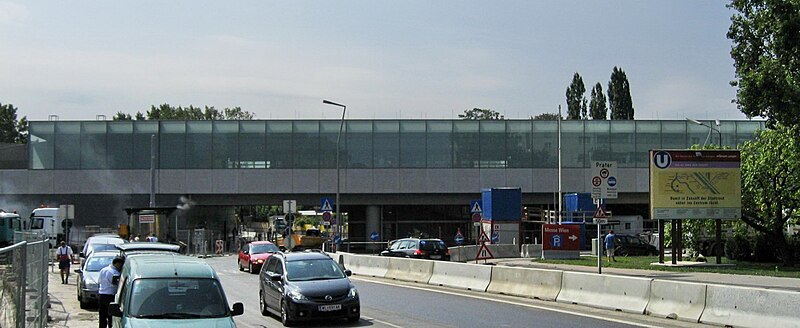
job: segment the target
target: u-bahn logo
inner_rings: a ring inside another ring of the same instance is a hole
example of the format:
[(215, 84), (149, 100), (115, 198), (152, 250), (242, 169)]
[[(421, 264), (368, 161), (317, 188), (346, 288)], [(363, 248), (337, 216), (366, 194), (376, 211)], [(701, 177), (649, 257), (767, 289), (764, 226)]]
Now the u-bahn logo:
[(665, 169), (665, 168), (669, 167), (672, 161), (671, 156), (669, 152), (663, 151), (659, 151), (654, 155), (653, 160), (655, 166), (661, 169)]

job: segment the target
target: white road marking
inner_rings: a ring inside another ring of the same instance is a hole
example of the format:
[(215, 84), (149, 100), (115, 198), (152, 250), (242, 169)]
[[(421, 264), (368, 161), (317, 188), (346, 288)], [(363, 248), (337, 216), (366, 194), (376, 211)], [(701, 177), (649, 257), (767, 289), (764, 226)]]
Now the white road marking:
[(362, 315), (362, 318), (375, 322), (377, 322), (391, 327), (398, 328), (404, 328), (401, 326), (395, 325), (391, 323), (374, 318), (368, 317)]

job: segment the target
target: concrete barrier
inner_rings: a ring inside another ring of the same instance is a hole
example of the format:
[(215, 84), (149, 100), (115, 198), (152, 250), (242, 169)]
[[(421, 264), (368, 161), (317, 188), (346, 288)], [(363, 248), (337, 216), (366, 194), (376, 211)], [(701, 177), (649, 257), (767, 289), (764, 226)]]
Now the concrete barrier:
[[(487, 246), (492, 253), (495, 258), (520, 258), (520, 252), (519, 245), (511, 244), (495, 244)], [(477, 254), (477, 251), (474, 253)]]
[(646, 310), (646, 314), (653, 316), (694, 322), (698, 322), (705, 307), (706, 299), (706, 284), (686, 282), (661, 280), (653, 280), (651, 284), (651, 289), (649, 302)]
[(355, 275), (360, 275), (378, 277), (385, 277), (389, 267), (390, 258), (377, 256), (365, 255), (344, 254), (344, 263), (346, 269), (350, 269)]
[[(465, 246), (449, 247), (452, 262), (463, 262), (474, 261), (480, 247), (479, 245), (467, 245)], [(495, 258), (519, 258), (520, 256), (519, 246), (512, 244), (495, 244), (493, 245), (487, 245), (487, 247), (494, 257)]]
[(741, 327), (800, 327), (800, 292), (784, 291), (734, 286), (712, 285), (707, 285), (706, 306), (700, 318), (700, 322), (703, 323)]
[(557, 302), (585, 305), (600, 308), (634, 313), (643, 314), (650, 298), (650, 287), (652, 279), (633, 277), (574, 272), (564, 271), (561, 290), (556, 299)]
[(487, 289), (487, 292), (554, 301), (558, 295), (562, 285), (562, 271), (554, 270), (513, 267), (495, 266), (492, 270), (492, 274), (491, 281)]
[(389, 263), (385, 278), (406, 281), (421, 283), (427, 284), (431, 277), (433, 272), (434, 261), (428, 260), (401, 258), (389, 258)]
[(439, 261), (434, 261), (433, 272), (428, 284), (479, 291), (486, 291), (492, 277), (492, 266), (475, 264)]
[(523, 244), (522, 246), (521, 253), (521, 257), (526, 258), (541, 258), (542, 252), (542, 245), (540, 244)]

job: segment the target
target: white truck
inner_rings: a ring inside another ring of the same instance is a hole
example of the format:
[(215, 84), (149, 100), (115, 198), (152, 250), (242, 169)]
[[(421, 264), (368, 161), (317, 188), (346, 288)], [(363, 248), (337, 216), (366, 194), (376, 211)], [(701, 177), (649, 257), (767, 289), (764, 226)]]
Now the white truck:
[(63, 218), (66, 216), (63, 212), (59, 212), (60, 208), (37, 208), (32, 211), (28, 224), (28, 230), (46, 235), (49, 239), (51, 247), (56, 247), (60, 241), (66, 241), (67, 239), (69, 230), (72, 226), (72, 219), (67, 219)]

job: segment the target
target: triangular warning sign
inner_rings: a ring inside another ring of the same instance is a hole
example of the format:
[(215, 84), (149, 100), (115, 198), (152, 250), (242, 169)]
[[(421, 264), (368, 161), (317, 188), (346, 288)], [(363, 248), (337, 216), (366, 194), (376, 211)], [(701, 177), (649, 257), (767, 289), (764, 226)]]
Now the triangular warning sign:
[(481, 243), (481, 245), (476, 255), (475, 261), (479, 261), (477, 260), (495, 259), (493, 255), (485, 243)]
[(333, 211), (332, 207), (328, 199), (325, 199), (324, 203), (323, 204), (321, 209), (323, 212), (326, 211)]
[(594, 214), (593, 218), (598, 219), (602, 219), (606, 218), (606, 214), (602, 207), (598, 207)]
[(475, 202), (471, 210), (472, 213), (477, 213), (482, 212), (482, 208), (481, 208), (479, 203), (477, 202)]
[(482, 244), (486, 243), (490, 243), (491, 242), (491, 238), (490, 240), (484, 230), (482, 230), (479, 238), (479, 242)]

